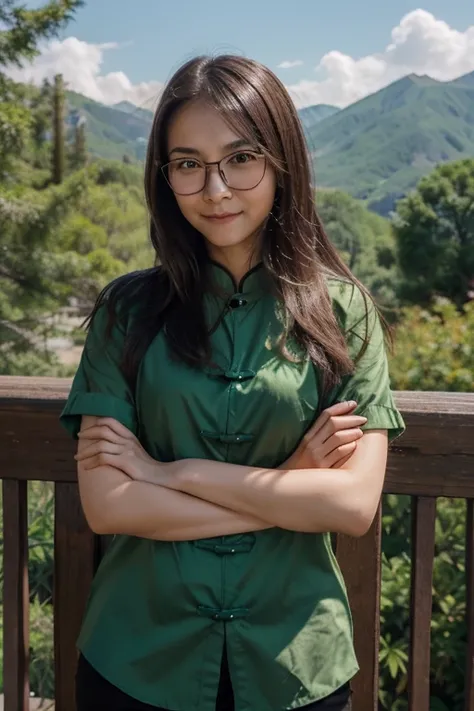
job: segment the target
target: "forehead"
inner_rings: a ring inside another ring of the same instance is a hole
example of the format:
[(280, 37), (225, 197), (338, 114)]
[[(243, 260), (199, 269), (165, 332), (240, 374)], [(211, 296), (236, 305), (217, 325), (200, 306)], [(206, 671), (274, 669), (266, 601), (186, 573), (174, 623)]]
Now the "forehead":
[(178, 110), (171, 120), (168, 130), (168, 151), (178, 146), (192, 147), (204, 155), (220, 149), (237, 140), (246, 137), (228, 124), (219, 112), (211, 106), (199, 101), (186, 104)]

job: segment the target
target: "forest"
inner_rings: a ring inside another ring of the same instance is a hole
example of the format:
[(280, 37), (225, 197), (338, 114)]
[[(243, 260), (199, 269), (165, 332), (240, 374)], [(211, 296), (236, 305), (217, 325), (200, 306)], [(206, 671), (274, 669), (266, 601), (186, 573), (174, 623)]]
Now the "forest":
[[(103, 286), (123, 273), (152, 266), (154, 257), (149, 244), (143, 188), (143, 161), (125, 152), (121, 159), (106, 159), (89, 150), (87, 122), (70, 102), (61, 74), (40, 86), (14, 83), (2, 69), (34, 56), (40, 41), (54, 36), (82, 5), (81, 0), (50, 1), (38, 10), (26, 10), (12, 0), (0, 0), (0, 161), (0, 375), (72, 377), (76, 364), (63, 358), (58, 343), (80, 350), (86, 334), (80, 325)], [(395, 346), (389, 357), (392, 389), (474, 392), (474, 157), (437, 163), (408, 193), (400, 198), (387, 218), (371, 211), (367, 203), (334, 186), (315, 189), (316, 206), (329, 236), (355, 275), (369, 288), (393, 330)], [(464, 548), (465, 502), (442, 498), (438, 503), (433, 591), (431, 679), (432, 694), (431, 711), (462, 711), (466, 632), (464, 622), (465, 607)], [(380, 709), (403, 711), (407, 708), (407, 668), (409, 637), (409, 604), (411, 521), (407, 497), (391, 495), (384, 497), (383, 524), (381, 671)], [(29, 557), (31, 628), (31, 689), (37, 697), (52, 698), (54, 691), (51, 599), (54, 549), (53, 490), (48, 484), (32, 482), (29, 493)]]

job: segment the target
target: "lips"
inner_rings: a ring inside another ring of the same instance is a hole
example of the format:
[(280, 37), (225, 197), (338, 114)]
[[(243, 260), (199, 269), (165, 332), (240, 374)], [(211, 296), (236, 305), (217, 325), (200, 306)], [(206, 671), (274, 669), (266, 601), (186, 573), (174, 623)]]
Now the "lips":
[(241, 214), (242, 213), (221, 213), (223, 214), (205, 215), (204, 216), (205, 218), (214, 222), (224, 222), (229, 221), (235, 218)]

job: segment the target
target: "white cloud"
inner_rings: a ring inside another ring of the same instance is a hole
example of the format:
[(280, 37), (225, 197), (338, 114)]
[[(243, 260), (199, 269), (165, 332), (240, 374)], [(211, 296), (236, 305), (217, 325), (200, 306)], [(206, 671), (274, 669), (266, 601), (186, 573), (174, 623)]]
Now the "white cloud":
[(56, 73), (61, 73), (69, 89), (85, 95), (104, 104), (111, 104), (127, 100), (139, 106), (148, 106), (155, 101), (163, 86), (161, 82), (156, 81), (133, 84), (124, 72), (120, 71), (103, 74), (101, 70), (105, 52), (119, 48), (118, 43), (91, 44), (80, 40), (75, 37), (69, 37), (62, 41), (55, 40), (42, 47), (39, 56), (21, 68), (12, 67), (7, 71), (14, 80), (39, 84), (46, 78), (51, 79)]
[(301, 60), (285, 60), (278, 65), (278, 68), (284, 69), (288, 69), (303, 65), (303, 61)]
[(305, 79), (288, 87), (295, 102), (299, 107), (321, 103), (331, 104), (343, 107), (369, 94), (410, 73), (425, 74), (442, 81), (447, 81), (474, 70), (474, 24), (463, 32), (454, 29), (445, 22), (420, 8), (404, 16), (397, 27), (392, 30), (390, 43), (383, 52), (366, 56), (356, 59), (335, 50), (325, 54), (315, 69), (323, 78), (319, 80)]
[[(390, 41), (383, 51), (356, 59), (337, 50), (331, 51), (322, 57), (315, 69), (317, 77), (304, 79), (287, 87), (298, 107), (321, 103), (343, 107), (383, 87), (409, 73), (427, 74), (436, 79), (449, 80), (474, 70), (474, 25), (463, 31), (456, 30), (426, 11), (418, 9), (404, 16), (397, 27), (393, 28)], [(158, 81), (133, 84), (123, 71), (102, 73), (104, 53), (119, 48), (116, 43), (90, 44), (72, 36), (62, 41), (54, 41), (42, 47), (40, 55), (31, 63), (20, 69), (12, 68), (9, 73), (15, 80), (39, 83), (46, 77), (51, 78), (57, 73), (62, 73), (69, 88), (106, 104), (127, 100), (139, 106), (151, 106), (159, 96), (163, 85)], [(302, 60), (285, 60), (279, 66), (281, 70), (302, 65)]]

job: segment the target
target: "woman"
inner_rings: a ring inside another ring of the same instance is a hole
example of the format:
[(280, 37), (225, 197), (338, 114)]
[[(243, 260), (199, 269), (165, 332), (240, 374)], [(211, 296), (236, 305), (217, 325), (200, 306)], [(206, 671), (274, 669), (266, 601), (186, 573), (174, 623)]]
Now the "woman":
[(151, 222), (151, 239), (161, 266), (120, 278), (103, 291), (93, 312), (84, 352), (61, 420), (78, 439), (78, 475), (82, 504), (90, 527), (99, 534), (116, 534), (95, 577), (78, 644), (81, 651), (76, 682), (78, 711), (98, 709), (196, 711), (273, 711), (298, 708), (339, 711), (350, 708), (350, 681), (358, 669), (353, 647), (351, 618), (343, 580), (331, 548), (329, 531), (362, 536), (373, 520), (382, 490), (388, 443), (405, 429), (390, 390), (381, 320), (369, 296), (337, 255), (315, 212), (307, 152), (297, 113), (283, 85), (266, 67), (242, 57), (193, 58), (175, 74), (164, 91), (155, 116), (148, 150), (145, 187)]

